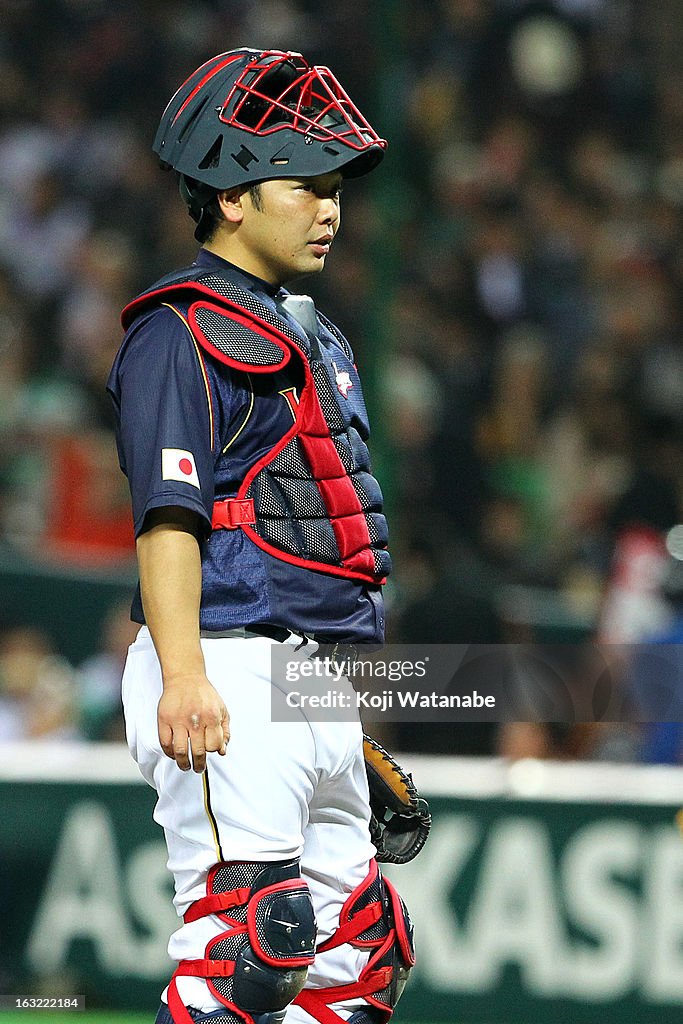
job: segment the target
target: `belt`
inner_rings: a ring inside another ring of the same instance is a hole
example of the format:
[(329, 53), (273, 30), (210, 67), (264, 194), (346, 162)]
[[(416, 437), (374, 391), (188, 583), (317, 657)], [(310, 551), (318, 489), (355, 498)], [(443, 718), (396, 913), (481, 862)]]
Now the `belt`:
[(278, 642), (283, 643), (290, 638), (293, 634), (289, 629), (275, 625), (265, 624), (257, 624), (243, 627), (246, 635), (264, 636), (275, 640)]
[(282, 643), (289, 639), (294, 634), (286, 628), (268, 624), (262, 625), (258, 624), (231, 628), (224, 630), (200, 630), (200, 636), (204, 639), (235, 638), (246, 639), (263, 636), (270, 638)]
[[(358, 657), (358, 650), (357, 645), (324, 640), (315, 636), (303, 635), (303, 646), (310, 641), (318, 644), (317, 651), (310, 656), (317, 659), (330, 658), (333, 662), (349, 661), (355, 663)], [(256, 624), (243, 627), (244, 636), (264, 636), (283, 643), (294, 635), (301, 636), (286, 628), (269, 624)], [(241, 635), (241, 631), (237, 630), (237, 634)]]
[[(263, 636), (284, 644), (295, 633), (287, 628), (265, 623), (267, 624), (252, 624), (245, 626), (217, 632), (203, 631), (201, 635), (206, 638), (229, 637), (249, 638)], [(304, 646), (309, 640), (318, 644), (317, 650), (310, 657), (319, 660), (329, 659), (333, 664), (351, 667), (355, 664), (358, 658), (358, 645), (320, 640), (313, 636), (304, 636), (303, 641)]]

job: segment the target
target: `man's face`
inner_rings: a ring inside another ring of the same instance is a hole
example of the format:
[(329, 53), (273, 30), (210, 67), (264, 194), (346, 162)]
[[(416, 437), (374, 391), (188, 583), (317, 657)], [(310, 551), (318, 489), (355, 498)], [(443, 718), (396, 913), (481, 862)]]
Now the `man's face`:
[(295, 277), (321, 272), (340, 221), (340, 196), (342, 176), (338, 171), (310, 178), (272, 180), (260, 183), (261, 198), (260, 209), (254, 205), (248, 192), (242, 195), (243, 218), (235, 237), (240, 249), (240, 266), (272, 284), (279, 285)]

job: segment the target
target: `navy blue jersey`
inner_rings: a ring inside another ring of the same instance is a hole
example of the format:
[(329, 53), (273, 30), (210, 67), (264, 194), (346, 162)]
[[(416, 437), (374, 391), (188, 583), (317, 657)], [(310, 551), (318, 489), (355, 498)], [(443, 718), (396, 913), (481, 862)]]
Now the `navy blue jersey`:
[[(201, 540), (202, 574), (201, 628), (215, 630), (267, 623), (321, 638), (349, 642), (377, 642), (383, 638), (384, 625), (381, 587), (361, 581), (325, 574), (278, 559), (252, 542), (242, 530), (211, 530), (213, 501), (234, 495), (250, 467), (266, 456), (292, 426), (295, 406), (303, 384), (301, 367), (293, 361), (276, 373), (252, 374), (235, 370), (212, 358), (199, 347), (185, 321), (183, 303), (156, 306), (138, 317), (127, 332), (107, 383), (117, 414), (117, 441), (121, 468), (129, 479), (136, 536), (144, 529), (147, 513), (156, 508), (180, 505), (197, 513), (204, 527)], [(366, 415), (360, 383), (348, 348), (321, 324), (317, 357), (324, 362), (343, 393), (342, 412), (349, 424), (367, 434)], [(306, 331), (277, 304), (282, 293), (203, 249), (194, 264), (212, 270), (247, 291), (287, 321), (290, 328), (306, 343)], [(133, 604), (133, 620), (144, 622), (139, 590)]]

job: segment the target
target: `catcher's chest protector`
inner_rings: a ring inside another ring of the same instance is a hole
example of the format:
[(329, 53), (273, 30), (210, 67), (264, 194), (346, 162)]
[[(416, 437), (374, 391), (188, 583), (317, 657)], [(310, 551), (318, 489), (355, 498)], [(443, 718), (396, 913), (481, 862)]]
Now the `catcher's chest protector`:
[[(370, 471), (368, 450), (358, 430), (346, 423), (336, 392), (351, 386), (348, 373), (338, 371), (336, 388), (325, 360), (308, 356), (304, 343), (286, 322), (251, 293), (240, 288), (216, 274), (203, 270), (188, 279), (168, 280), (134, 300), (123, 312), (124, 327), (148, 306), (179, 301), (188, 305), (186, 321), (198, 344), (216, 360), (236, 370), (252, 374), (274, 374), (295, 360), (304, 375), (299, 401), (292, 404), (293, 425), (265, 456), (250, 466), (235, 496), (215, 502), (213, 518), (213, 529), (242, 529), (256, 545), (278, 559), (310, 569), (375, 584), (384, 582), (391, 569), (381, 491)], [(348, 345), (335, 331), (335, 337), (348, 359)]]

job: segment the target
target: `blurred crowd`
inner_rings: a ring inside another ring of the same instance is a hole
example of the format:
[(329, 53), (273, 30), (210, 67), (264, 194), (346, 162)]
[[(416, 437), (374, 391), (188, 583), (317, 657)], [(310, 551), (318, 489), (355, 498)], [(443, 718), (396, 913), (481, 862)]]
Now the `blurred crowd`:
[[(296, 49), (333, 68), (391, 145), (382, 171), (346, 188), (344, 224), (323, 277), (302, 285), (351, 339), (366, 377), (377, 430), (376, 457), (389, 502), (396, 570), (387, 591), (393, 642), (475, 643), (651, 640), (676, 635), (680, 607), (671, 564), (683, 551), (675, 527), (683, 518), (683, 241), (683, 23), (674, 0), (645, 5), (634, 0), (405, 0), (399, 3), (317, 5), (307, 0), (107, 0), (3, 0), (0, 47), (0, 547), (7, 554), (90, 570), (130, 567), (134, 556), (127, 487), (118, 467), (104, 382), (120, 340), (119, 311), (129, 298), (161, 274), (194, 258), (192, 228), (171, 176), (160, 173), (149, 147), (161, 110), (180, 81), (209, 55), (240, 45)], [(131, 627), (118, 607), (103, 631), (100, 654), (73, 669), (38, 623), (7, 620), (0, 632), (0, 736), (120, 736), (116, 676)], [(681, 738), (655, 743), (650, 730), (622, 726), (396, 729), (401, 747), (458, 753), (680, 760)]]

